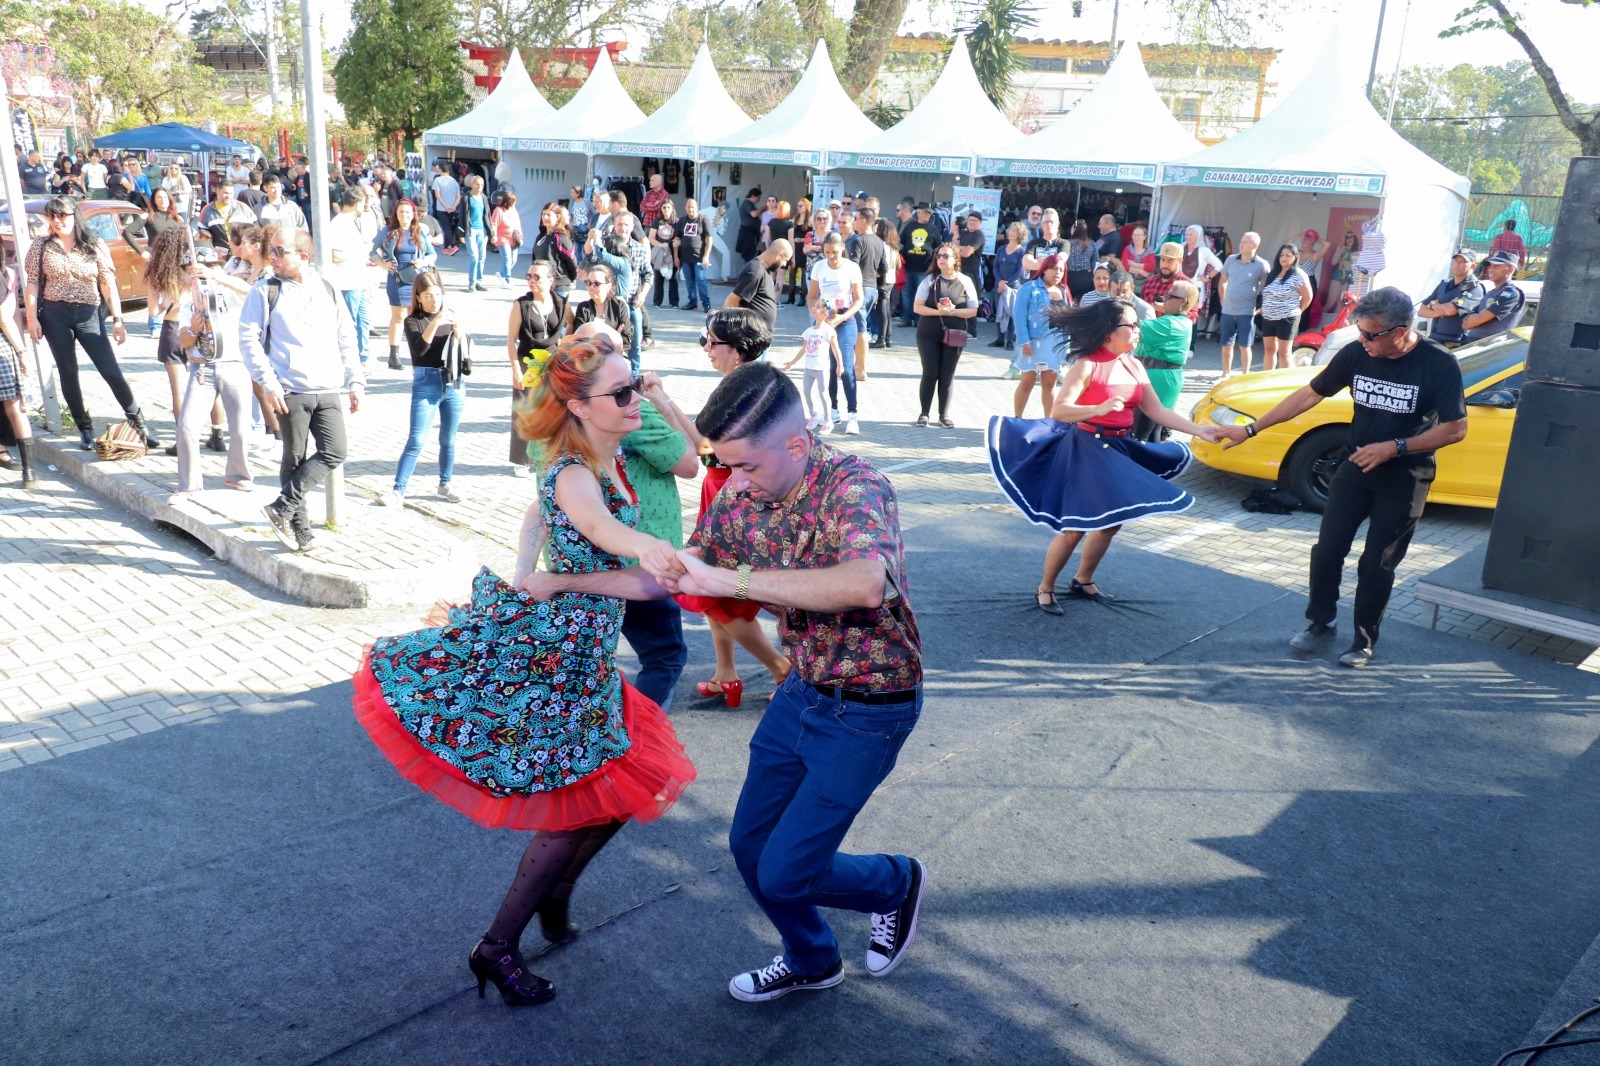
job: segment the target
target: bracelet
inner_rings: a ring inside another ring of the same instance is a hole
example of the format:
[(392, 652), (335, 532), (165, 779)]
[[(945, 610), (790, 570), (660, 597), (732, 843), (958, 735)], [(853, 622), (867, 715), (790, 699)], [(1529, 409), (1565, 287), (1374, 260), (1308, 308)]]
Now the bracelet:
[(1257, 435), (1258, 431), (1256, 424), (1253, 421), (1244, 427), (1248, 438), (1253, 438)]
[(1408, 453), (1408, 443), (1406, 439), (1402, 438), (1397, 438), (1393, 440), (1397, 450), (1397, 457), (1405, 457)]
[(738, 575), (734, 595), (735, 600), (747, 600), (750, 581), (753, 569), (749, 564), (739, 564), (737, 571)]

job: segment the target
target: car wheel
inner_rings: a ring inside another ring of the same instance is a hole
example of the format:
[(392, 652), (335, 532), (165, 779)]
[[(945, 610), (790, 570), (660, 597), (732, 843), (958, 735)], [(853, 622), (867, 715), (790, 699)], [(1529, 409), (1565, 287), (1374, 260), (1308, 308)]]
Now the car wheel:
[(1329, 484), (1349, 442), (1349, 426), (1324, 426), (1312, 431), (1295, 444), (1281, 470), (1278, 486), (1295, 494), (1307, 510), (1322, 514), (1327, 502)]
[(1299, 346), (1292, 351), (1290, 365), (1297, 367), (1307, 367), (1312, 365), (1318, 349), (1310, 346)]

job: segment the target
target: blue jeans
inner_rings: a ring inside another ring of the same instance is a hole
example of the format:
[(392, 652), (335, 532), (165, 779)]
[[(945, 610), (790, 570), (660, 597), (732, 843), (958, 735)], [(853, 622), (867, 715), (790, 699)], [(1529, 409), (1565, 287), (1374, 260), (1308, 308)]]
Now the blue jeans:
[(369, 338), (370, 320), (368, 291), (364, 288), (340, 290), (357, 335), (359, 355), (363, 366), (367, 365), (370, 357), (369, 348), (370, 342)]
[(676, 685), (687, 663), (688, 651), (683, 635), (681, 610), (673, 600), (627, 601), (620, 629), (639, 661), (639, 672), (632, 682), (637, 689), (665, 710), (670, 707)]
[(518, 249), (508, 244), (498, 247), (501, 259), (500, 277), (504, 283), (510, 284), (516, 266), (518, 255)]
[(413, 377), (409, 435), (396, 470), (394, 491), (404, 493), (422, 450), (423, 439), (431, 427), (436, 411), (440, 416), (439, 439), (439, 466), (441, 483), (449, 483), (452, 479), (457, 431), (464, 405), (464, 388), (459, 382), (446, 389), (442, 370), (421, 367), (413, 369)]
[(915, 326), (918, 317), (913, 311), (917, 289), (926, 271), (913, 269), (908, 266), (906, 270), (906, 279), (902, 301), (902, 323), (907, 326)]
[(629, 303), (629, 312), (632, 331), (628, 355), (633, 370), (635, 374), (639, 373), (641, 366), (640, 348), (643, 335), (644, 320), (641, 308), (634, 305), (630, 298)]
[(787, 964), (797, 973), (816, 976), (840, 959), (838, 940), (818, 909), (824, 907), (870, 913), (890, 912), (903, 902), (911, 882), (911, 861), (903, 855), (849, 855), (838, 850), (858, 813), (895, 764), (898, 752), (920, 717), (922, 694), (903, 704), (867, 705), (825, 697), (793, 673), (780, 685), (751, 737), (749, 768), (729, 832), (730, 849), (748, 890), (782, 937)]
[(1220, 313), (1219, 341), (1222, 346), (1238, 345), (1245, 348), (1251, 347), (1254, 339), (1254, 313), (1236, 315)]
[(853, 417), (857, 412), (857, 385), (854, 358), (857, 330), (856, 319), (853, 317), (835, 328), (843, 366), (843, 375), (830, 361), (829, 380), (829, 393), (830, 405), (837, 411), (838, 386), (842, 376), (847, 405), (846, 414)]
[(876, 332), (870, 328), (876, 308), (878, 297), (878, 291), (874, 286), (863, 289), (863, 303), (855, 318), (855, 325), (859, 335), (862, 331), (869, 334)]
[(469, 257), (468, 262), (468, 286), (475, 285), (483, 281), (487, 248), (487, 231), (476, 229), (469, 229), (466, 242)]
[(685, 298), (688, 302), (708, 310), (710, 302), (708, 281), (705, 267), (699, 260), (685, 260), (682, 265), (682, 280)]

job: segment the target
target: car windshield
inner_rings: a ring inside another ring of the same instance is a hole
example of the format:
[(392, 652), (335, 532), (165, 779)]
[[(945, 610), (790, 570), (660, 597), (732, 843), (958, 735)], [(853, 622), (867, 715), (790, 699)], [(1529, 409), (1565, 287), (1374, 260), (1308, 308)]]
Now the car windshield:
[[(46, 220), (41, 212), (28, 212), (29, 234), (35, 237), (42, 237), (47, 231)], [(9, 207), (0, 207), (0, 234), (10, 236), (12, 232), (10, 212)]]
[(1499, 334), (1463, 348), (1456, 352), (1465, 389), (1469, 394), (1489, 379), (1525, 361), (1529, 341), (1526, 331), (1519, 329)]

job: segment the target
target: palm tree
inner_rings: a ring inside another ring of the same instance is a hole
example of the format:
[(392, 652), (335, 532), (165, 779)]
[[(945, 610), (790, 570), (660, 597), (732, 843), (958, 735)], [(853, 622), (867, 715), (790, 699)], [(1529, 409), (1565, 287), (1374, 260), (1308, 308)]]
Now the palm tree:
[(1013, 76), (1026, 69), (1026, 60), (1013, 49), (1013, 39), (1037, 25), (1037, 11), (1028, 0), (970, 0), (965, 6), (970, 23), (957, 32), (964, 34), (977, 77), (989, 99), (1002, 111), (1007, 110), (1012, 93), (1011, 83)]

